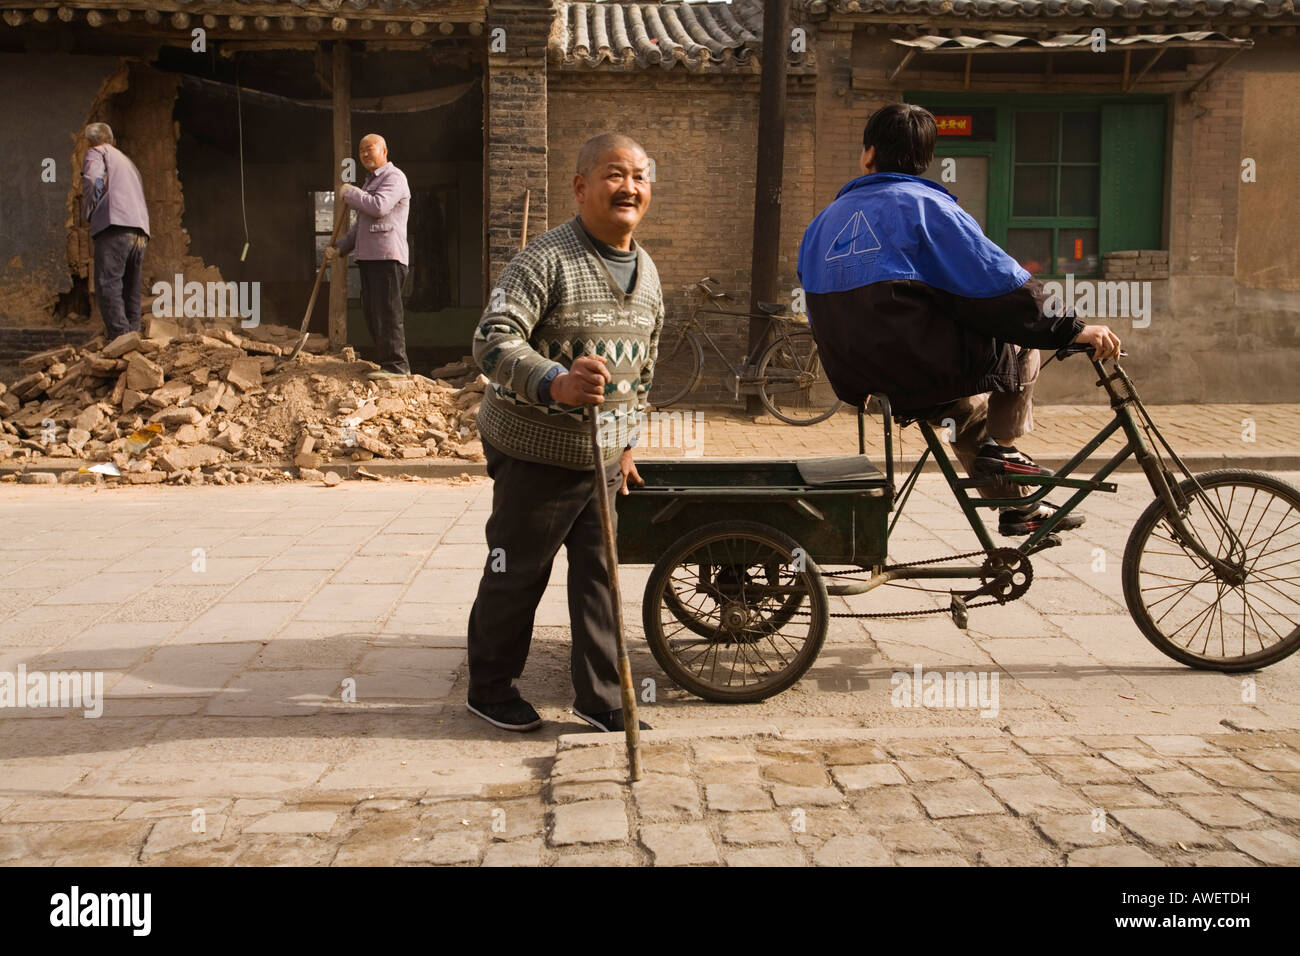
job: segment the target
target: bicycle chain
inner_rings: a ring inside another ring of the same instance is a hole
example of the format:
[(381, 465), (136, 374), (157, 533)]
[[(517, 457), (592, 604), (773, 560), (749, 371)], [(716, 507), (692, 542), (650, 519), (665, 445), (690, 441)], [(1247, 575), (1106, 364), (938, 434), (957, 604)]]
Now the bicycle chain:
[[(934, 614), (952, 614), (951, 608), (933, 608), (909, 611), (887, 612), (830, 612), (827, 617), (857, 619), (894, 619), (924, 616)], [(894, 565), (894, 568), (914, 567), (960, 560), (976, 556), (984, 556), (986, 560), (993, 552), (978, 550), (975, 551), (932, 559), (926, 559)], [(967, 604), (967, 610), (982, 607), (1008, 603), (1018, 597), (1001, 601), (994, 599)], [(860, 568), (841, 571), (822, 572), (822, 577), (834, 577), (862, 573)], [(797, 611), (794, 616), (810, 616), (811, 612)]]

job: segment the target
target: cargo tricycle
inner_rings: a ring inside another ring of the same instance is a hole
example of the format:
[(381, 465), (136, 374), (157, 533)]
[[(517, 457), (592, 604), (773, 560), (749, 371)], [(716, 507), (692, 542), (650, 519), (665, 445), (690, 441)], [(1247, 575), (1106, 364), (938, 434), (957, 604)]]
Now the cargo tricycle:
[[(1128, 610), (1143, 636), (1169, 657), (1191, 667), (1229, 672), (1254, 670), (1285, 658), (1300, 646), (1300, 491), (1269, 474), (1232, 468), (1193, 475), (1162, 435), (1117, 359), (1097, 361), (1086, 347), (1068, 346), (1052, 356), (1060, 360), (1086, 351), (1113, 410), (1113, 418), (1053, 476), (961, 477), (933, 425), (915, 420), (927, 446), (899, 487), (895, 483), (892, 428), (914, 423), (893, 413), (887, 396), (875, 395), (858, 405), (858, 454), (814, 459), (649, 459), (637, 463), (645, 484), (618, 498), (619, 563), (653, 565), (643, 599), (644, 633), (657, 662), (678, 685), (704, 699), (723, 702), (758, 702), (791, 687), (809, 669), (824, 642), (830, 617), (897, 618), (946, 613), (963, 629), (972, 609), (1009, 603), (1023, 596), (1034, 581), (1032, 557), (1061, 543), (1055, 527), (1091, 493), (1118, 491), (1108, 477), (1132, 455), (1155, 495), (1132, 528), (1122, 560), (1122, 587)], [(906, 562), (891, 562), (888, 544), (924, 466), (932, 455), (978, 541), (979, 550)], [(993, 541), (980, 510), (1040, 503), (1057, 488), (1072, 493), (1046, 520), (1015, 547)], [(833, 611), (830, 598), (868, 593), (886, 585), (922, 591), (917, 610), (872, 612)], [(883, 472), (864, 453), (868, 411), (883, 424)], [(1116, 432), (1125, 444), (1090, 477), (1072, 476)], [(979, 492), (1002, 484), (1026, 486), (1021, 498), (980, 497)], [(917, 582), (937, 582), (948, 603), (934, 606)]]

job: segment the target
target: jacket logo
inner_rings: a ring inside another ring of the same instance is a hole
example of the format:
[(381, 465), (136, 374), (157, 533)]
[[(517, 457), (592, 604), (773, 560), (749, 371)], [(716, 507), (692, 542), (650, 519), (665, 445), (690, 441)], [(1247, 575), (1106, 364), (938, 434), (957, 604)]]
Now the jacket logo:
[(856, 210), (851, 218), (835, 237), (825, 256), (825, 262), (880, 250), (882, 246), (862, 212)]

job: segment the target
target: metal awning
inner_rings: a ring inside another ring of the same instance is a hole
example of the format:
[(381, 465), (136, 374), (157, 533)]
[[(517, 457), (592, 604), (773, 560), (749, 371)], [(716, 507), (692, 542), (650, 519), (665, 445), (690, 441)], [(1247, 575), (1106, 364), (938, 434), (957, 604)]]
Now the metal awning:
[[(1094, 41), (1093, 34), (1065, 34), (1042, 39), (1011, 34), (991, 34), (981, 37), (928, 35), (910, 39), (894, 38), (893, 42), (908, 49), (901, 62), (889, 75), (888, 80), (893, 82), (918, 54), (937, 55), (962, 55), (966, 57), (965, 85), (969, 86), (972, 56), (986, 54), (1042, 54), (1092, 52)], [(1226, 54), (1188, 88), (1188, 92), (1195, 90), (1215, 72), (1240, 53), (1254, 46), (1253, 39), (1234, 38), (1213, 30), (1175, 33), (1106, 37), (1106, 49), (1100, 55), (1123, 52), (1124, 90), (1130, 92), (1143, 77), (1169, 49), (1223, 49)], [(1146, 50), (1154, 53), (1134, 77), (1130, 72), (1132, 55), (1135, 50)]]

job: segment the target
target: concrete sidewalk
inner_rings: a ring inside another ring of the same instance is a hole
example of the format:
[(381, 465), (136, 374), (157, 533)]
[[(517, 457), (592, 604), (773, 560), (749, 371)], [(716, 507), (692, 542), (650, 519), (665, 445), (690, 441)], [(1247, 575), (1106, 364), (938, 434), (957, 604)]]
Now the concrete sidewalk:
[[(21, 707), (0, 709), (0, 861), (49, 864), (732, 863), (1300, 863), (1300, 656), (1247, 676), (1192, 671), (1166, 659), (1144, 640), (1123, 609), (1118, 560), (1134, 518), (1151, 497), (1142, 479), (1124, 476), (1117, 495), (1089, 499), (1089, 524), (1034, 560), (1035, 586), (1012, 606), (975, 610), (964, 632), (943, 615), (914, 621), (835, 618), (820, 656), (798, 685), (757, 705), (715, 706), (675, 688), (649, 654), (638, 623), (648, 567), (621, 569), (633, 667), (647, 722), (647, 780), (630, 791), (618, 763), (621, 739), (587, 733), (572, 715), (564, 557), (559, 558), (538, 612), (532, 650), (520, 686), (548, 723), (533, 735), (499, 732), (464, 711), (466, 616), (485, 557), (483, 530), (492, 492), (489, 482), (155, 488), (0, 487), (0, 672), (98, 671), (104, 678), (103, 716), (89, 720), (80, 708)], [(899, 560), (937, 556), (974, 545), (944, 485), (924, 476), (893, 539)], [(892, 676), (918, 667), (999, 675), (996, 713), (953, 707), (899, 708), (891, 698)], [(832, 598), (832, 611), (898, 610), (900, 595)]]

